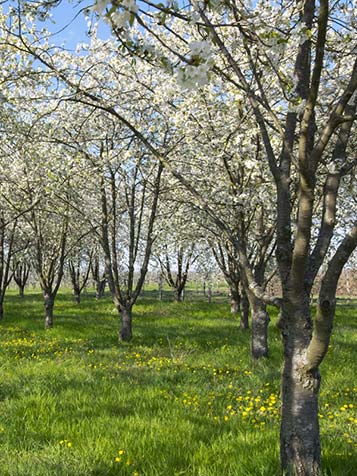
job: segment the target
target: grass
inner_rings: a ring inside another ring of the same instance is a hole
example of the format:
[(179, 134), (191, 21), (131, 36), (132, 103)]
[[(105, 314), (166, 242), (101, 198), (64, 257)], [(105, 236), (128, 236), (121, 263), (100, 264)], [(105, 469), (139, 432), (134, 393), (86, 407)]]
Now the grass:
[[(64, 292), (57, 297), (55, 327), (48, 332), (43, 329), (43, 305), (39, 294), (29, 294), (22, 300), (10, 292), (5, 305), (5, 319), (1, 322), (0, 367), (0, 472), (1, 476), (245, 476), (276, 476), (279, 472), (279, 382), (281, 363), (281, 342), (273, 320), (270, 326), (270, 358), (259, 362), (252, 361), (249, 354), (249, 332), (240, 331), (237, 320), (229, 314), (229, 305), (224, 302), (160, 302), (147, 296), (135, 308), (133, 341), (127, 344), (117, 344), (118, 318), (109, 299), (97, 301), (90, 295), (84, 297), (80, 306), (74, 306), (70, 293)], [(357, 390), (356, 373), (357, 320), (352, 317), (357, 307), (339, 305), (331, 349), (321, 369), (323, 378), (320, 411), (324, 472), (326, 476), (354, 476), (357, 465)]]

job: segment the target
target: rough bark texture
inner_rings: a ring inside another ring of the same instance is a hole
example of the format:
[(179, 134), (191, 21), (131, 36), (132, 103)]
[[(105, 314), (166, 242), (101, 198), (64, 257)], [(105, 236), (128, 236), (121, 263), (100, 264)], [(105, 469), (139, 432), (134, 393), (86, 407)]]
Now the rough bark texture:
[(311, 339), (311, 319), (307, 295), (304, 301), (298, 296), (294, 296), (294, 304), (290, 302), (284, 306), (282, 319), (283, 323), (282, 331), (284, 350), (284, 366), (282, 376), (282, 398), (280, 443), (281, 459), (283, 474), (287, 476), (319, 476), (321, 472), (321, 457), (318, 415), (318, 397), (320, 382), (320, 377), (318, 369), (308, 370), (306, 366), (306, 352)]
[(121, 308), (120, 311), (120, 328), (119, 339), (122, 341), (130, 341), (132, 337), (132, 309), (130, 308)]
[(252, 332), (251, 351), (253, 358), (257, 359), (268, 356), (268, 330), (269, 318), (268, 314), (266, 310), (266, 306), (261, 300), (257, 298), (253, 295), (250, 296), (252, 315)]
[(320, 476), (320, 443), (318, 413), (318, 393), (320, 380), (318, 371), (311, 373), (304, 372), (301, 368), (303, 364), (303, 359), (301, 355), (297, 354), (285, 360), (282, 382), (282, 420), (280, 437), (281, 439), (281, 461), (284, 475), (291, 476)]

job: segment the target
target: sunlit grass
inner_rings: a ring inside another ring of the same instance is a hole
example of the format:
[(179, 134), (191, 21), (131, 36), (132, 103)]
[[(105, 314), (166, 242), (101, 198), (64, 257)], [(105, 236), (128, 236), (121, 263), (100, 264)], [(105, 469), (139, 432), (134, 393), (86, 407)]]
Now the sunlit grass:
[[(80, 306), (74, 305), (69, 293), (60, 293), (56, 306), (55, 328), (49, 331), (43, 329), (43, 307), (40, 295), (33, 292), (22, 300), (13, 294), (7, 298), (1, 330), (0, 362), (1, 368), (0, 393), (0, 476), (89, 476), (93, 475), (154, 476), (250, 476), (276, 476), (279, 472), (279, 380), (281, 364), (281, 344), (273, 313), (270, 328), (270, 357), (260, 362), (252, 361), (249, 354), (250, 334), (240, 330), (237, 320), (230, 315), (228, 305), (223, 302), (163, 302), (147, 297), (136, 305), (134, 317), (134, 339), (128, 344), (118, 344), (118, 317), (109, 298), (96, 302), (91, 295), (84, 297)], [(357, 366), (355, 354), (357, 336), (354, 306), (339, 306), (331, 349), (321, 369), (323, 380), (321, 391), (320, 417), (325, 475), (354, 475), (357, 464), (356, 448), (357, 444)]]

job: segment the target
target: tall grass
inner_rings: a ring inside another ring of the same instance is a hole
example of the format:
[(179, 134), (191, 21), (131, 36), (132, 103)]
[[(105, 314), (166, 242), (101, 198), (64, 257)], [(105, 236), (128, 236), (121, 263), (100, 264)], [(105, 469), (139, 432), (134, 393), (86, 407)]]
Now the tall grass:
[[(88, 294), (77, 307), (68, 292), (58, 295), (54, 328), (48, 332), (43, 329), (43, 305), (39, 294), (29, 294), (22, 300), (13, 294), (8, 296), (0, 332), (0, 446), (0, 476), (7, 476), (140, 476), (276, 476), (279, 472), (279, 386), (281, 362), (281, 344), (273, 310), (270, 328), (270, 357), (258, 362), (252, 361), (249, 354), (250, 334), (239, 329), (237, 319), (231, 316), (227, 303), (188, 302), (180, 303), (162, 302), (146, 297), (134, 308), (134, 338), (130, 343), (118, 344), (118, 318), (109, 299), (97, 301)], [(357, 465), (356, 447), (357, 443), (357, 365), (355, 353), (357, 337), (356, 307), (339, 305), (331, 349), (321, 369), (322, 380), (320, 415), (325, 475), (355, 476)]]

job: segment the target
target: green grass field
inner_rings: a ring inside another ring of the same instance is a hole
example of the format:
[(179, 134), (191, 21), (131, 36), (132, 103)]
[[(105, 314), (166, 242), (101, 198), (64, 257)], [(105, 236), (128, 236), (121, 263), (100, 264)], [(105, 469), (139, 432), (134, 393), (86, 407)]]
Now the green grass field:
[[(202, 301), (180, 303), (160, 302), (149, 297), (141, 300), (135, 308), (133, 341), (128, 344), (118, 344), (118, 317), (108, 297), (98, 302), (91, 296), (84, 297), (80, 306), (74, 306), (69, 292), (58, 295), (55, 312), (55, 327), (48, 332), (43, 329), (43, 306), (40, 294), (28, 294), (22, 302), (12, 291), (6, 299), (4, 319), (1, 323), (0, 366), (0, 476), (180, 476), (277, 476), (279, 472), (279, 383), (281, 364), (281, 345), (273, 314), (270, 326), (270, 358), (259, 362), (252, 361), (249, 354), (250, 334), (239, 329), (237, 320), (230, 316), (228, 304), (223, 302), (207, 303)], [(324, 469), (325, 475), (352, 476), (357, 475), (357, 330), (356, 307), (339, 305), (330, 352), (322, 366), (322, 379), (320, 414)]]

